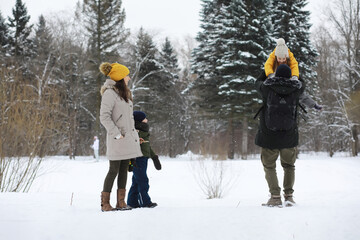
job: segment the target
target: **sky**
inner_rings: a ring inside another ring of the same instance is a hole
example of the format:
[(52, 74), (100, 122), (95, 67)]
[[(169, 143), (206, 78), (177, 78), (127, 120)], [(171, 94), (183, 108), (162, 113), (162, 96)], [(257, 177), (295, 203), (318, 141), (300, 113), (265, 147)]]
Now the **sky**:
[[(199, 13), (201, 9), (201, 0), (123, 0), (122, 2), (127, 16), (125, 26), (133, 30), (138, 30), (141, 26), (148, 30), (154, 31), (158, 34), (178, 38), (188, 35), (195, 37), (200, 28), (200, 20)], [(31, 17), (30, 21), (33, 23), (37, 22), (38, 16), (42, 13), (45, 17), (49, 12), (68, 11), (74, 11), (77, 0), (23, 0), (27, 6), (28, 12)], [(315, 25), (320, 22), (320, 11), (328, 4), (329, 0), (310, 0), (306, 9), (311, 11), (311, 22)], [(3, 17), (11, 15), (11, 10), (15, 5), (16, 0), (0, 0), (0, 7)]]

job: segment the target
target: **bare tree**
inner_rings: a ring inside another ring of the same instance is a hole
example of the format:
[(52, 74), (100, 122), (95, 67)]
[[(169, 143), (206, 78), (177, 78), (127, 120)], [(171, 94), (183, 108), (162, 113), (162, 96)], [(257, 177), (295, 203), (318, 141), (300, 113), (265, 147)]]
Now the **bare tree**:
[(203, 193), (205, 194), (208, 199), (218, 198), (222, 198), (226, 192), (230, 190), (233, 185), (236, 181), (237, 178), (229, 171), (229, 166), (225, 163), (230, 163), (222, 160), (213, 160), (205, 159), (202, 157), (200, 157), (195, 160), (190, 161), (191, 166), (190, 166), (193, 173), (194, 177)]
[(48, 142), (53, 136), (58, 126), (56, 126), (51, 113), (59, 100), (56, 91), (45, 91), (40, 101), (38, 97), (38, 92), (30, 85), (23, 82), (22, 73), (15, 68), (11, 70), (2, 67), (0, 72), (2, 81), (0, 81), (0, 100), (1, 104), (0, 113), (0, 192), (4, 191), (17, 192), (22, 191), (27, 192), (30, 188), (32, 183), (35, 178), (42, 160), (43, 156), (47, 154), (48, 148)]
[[(346, 94), (348, 99), (350, 99), (350, 94), (355, 91), (360, 89), (360, 0), (337, 0), (334, 5), (331, 9), (337, 9), (339, 11), (329, 10), (329, 17), (331, 21), (334, 25), (343, 43), (344, 48), (343, 49), (344, 60), (341, 61), (342, 66), (346, 69), (346, 76), (345, 76), (348, 80), (348, 91)], [(354, 122), (346, 116), (346, 118), (350, 121), (349, 124), (350, 130), (352, 134), (351, 139), (353, 148), (352, 151), (353, 155), (356, 156), (358, 150), (354, 149), (358, 133), (357, 132), (357, 126), (359, 123)]]

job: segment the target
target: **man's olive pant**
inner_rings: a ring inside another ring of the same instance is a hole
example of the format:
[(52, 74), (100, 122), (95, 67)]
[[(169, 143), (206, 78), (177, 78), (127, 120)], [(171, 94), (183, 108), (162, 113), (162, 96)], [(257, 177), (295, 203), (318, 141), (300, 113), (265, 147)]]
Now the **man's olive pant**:
[(264, 167), (265, 175), (271, 195), (280, 195), (281, 190), (279, 186), (276, 170), (276, 160), (280, 154), (280, 158), (281, 164), (284, 170), (284, 177), (283, 182), (284, 194), (291, 194), (294, 192), (293, 187), (295, 179), (295, 170), (296, 152), (296, 148), (273, 149), (261, 148), (261, 160)]

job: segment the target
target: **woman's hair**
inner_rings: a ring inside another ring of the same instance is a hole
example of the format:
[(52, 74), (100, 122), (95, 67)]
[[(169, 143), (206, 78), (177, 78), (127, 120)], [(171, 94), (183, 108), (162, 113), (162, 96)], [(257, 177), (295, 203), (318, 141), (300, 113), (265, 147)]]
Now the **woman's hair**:
[(131, 92), (130, 90), (125, 83), (124, 79), (121, 80), (116, 82), (115, 86), (114, 86), (116, 91), (122, 99), (123, 99), (127, 102), (129, 102), (129, 98), (132, 102), (133, 101)]
[[(280, 64), (278, 62), (276, 56), (274, 62), (273, 66), (273, 70), (275, 73), (277, 68)], [(289, 67), (290, 65), (290, 59), (288, 58), (286, 58), (286, 63)]]

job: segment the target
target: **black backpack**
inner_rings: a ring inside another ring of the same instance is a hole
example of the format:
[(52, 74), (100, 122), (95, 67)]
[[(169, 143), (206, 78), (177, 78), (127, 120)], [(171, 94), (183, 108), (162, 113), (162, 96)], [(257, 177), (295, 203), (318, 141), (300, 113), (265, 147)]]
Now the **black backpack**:
[(295, 88), (292, 92), (280, 93), (271, 88), (270, 89), (267, 98), (264, 115), (266, 127), (273, 131), (288, 131), (296, 126), (297, 116), (297, 108), (299, 95)]

